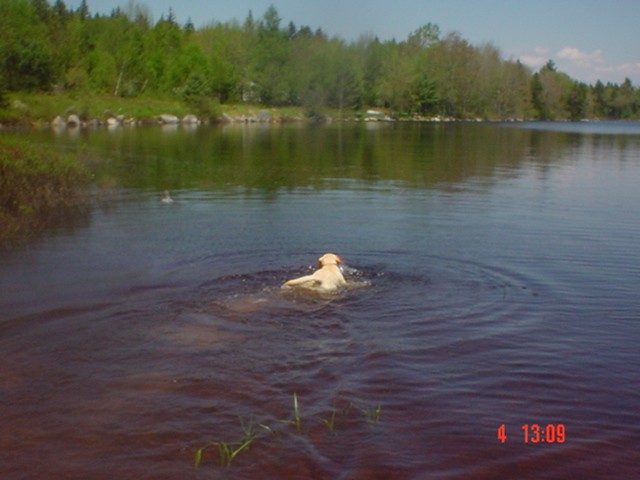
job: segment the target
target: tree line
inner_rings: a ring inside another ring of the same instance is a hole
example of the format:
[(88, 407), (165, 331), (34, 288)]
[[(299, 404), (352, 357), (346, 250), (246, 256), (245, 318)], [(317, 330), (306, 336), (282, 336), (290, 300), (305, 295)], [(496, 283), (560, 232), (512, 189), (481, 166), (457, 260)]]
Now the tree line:
[(7, 0), (0, 2), (0, 103), (6, 103), (8, 92), (25, 91), (95, 93), (127, 97), (177, 97), (201, 113), (213, 112), (218, 104), (247, 102), (269, 106), (303, 106), (309, 115), (319, 115), (328, 108), (351, 112), (379, 108), (400, 116), (439, 116), (457, 118), (575, 120), (585, 118), (627, 119), (640, 117), (640, 91), (628, 78), (621, 84), (596, 82), (593, 86), (573, 79), (558, 70), (551, 61), (535, 72), (517, 60), (503, 58), (500, 51), (491, 44), (474, 46), (457, 33), (442, 34), (438, 26), (430, 22), (410, 33), (405, 40), (380, 41), (375, 35), (364, 35), (351, 43), (306, 26), (284, 23), (273, 5), (258, 19), (250, 11), (245, 20), (210, 24), (196, 30), (191, 20), (180, 26), (171, 10), (154, 23), (149, 8), (132, 0), (123, 8), (116, 8), (108, 15), (91, 14), (85, 0), (76, 10), (69, 9), (62, 0)]

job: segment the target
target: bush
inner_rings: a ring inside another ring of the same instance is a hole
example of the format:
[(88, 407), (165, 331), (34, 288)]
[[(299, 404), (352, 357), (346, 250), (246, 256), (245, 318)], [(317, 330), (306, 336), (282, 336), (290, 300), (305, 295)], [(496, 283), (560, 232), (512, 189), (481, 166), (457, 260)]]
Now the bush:
[(85, 167), (76, 159), (70, 156), (58, 154), (42, 147), (38, 147), (16, 139), (0, 138), (0, 226), (0, 242), (17, 234), (27, 233), (47, 223), (47, 219), (64, 210), (81, 206), (83, 202), (83, 187), (87, 184), (89, 176)]

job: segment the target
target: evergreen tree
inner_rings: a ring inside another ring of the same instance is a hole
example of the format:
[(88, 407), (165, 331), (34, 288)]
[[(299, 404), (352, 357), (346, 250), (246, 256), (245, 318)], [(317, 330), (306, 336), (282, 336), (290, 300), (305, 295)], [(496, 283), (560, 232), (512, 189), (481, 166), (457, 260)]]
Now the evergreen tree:
[(531, 83), (531, 92), (532, 106), (534, 110), (534, 118), (541, 120), (546, 120), (550, 118), (549, 112), (543, 95), (543, 87), (542, 83), (540, 79), (540, 73), (536, 73), (532, 76)]
[(575, 81), (566, 101), (568, 113), (569, 113), (569, 119), (573, 121), (578, 121), (585, 117), (586, 108), (587, 92), (588, 90), (586, 85)]
[(82, 1), (77, 11), (78, 16), (79, 15), (80, 19), (84, 21), (88, 19), (90, 15), (89, 9), (86, 0), (82, 0)]

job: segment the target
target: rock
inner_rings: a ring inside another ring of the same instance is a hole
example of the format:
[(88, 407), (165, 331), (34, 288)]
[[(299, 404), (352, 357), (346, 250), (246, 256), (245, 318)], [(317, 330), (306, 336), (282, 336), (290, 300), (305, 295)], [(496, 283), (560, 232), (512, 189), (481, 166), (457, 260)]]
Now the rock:
[(54, 127), (59, 128), (64, 127), (68, 124), (67, 123), (62, 117), (58, 115), (53, 120), (51, 124)]
[(29, 107), (28, 106), (28, 105), (21, 101), (17, 99), (13, 101), (12, 106), (14, 109), (18, 110), (27, 111)]
[(200, 123), (200, 121), (197, 116), (196, 116), (192, 114), (188, 114), (182, 119), (182, 123), (190, 125), (196, 125)]
[(108, 117), (106, 121), (108, 127), (114, 127), (120, 125), (121, 122), (120, 122), (118, 118), (111, 116), (112, 117)]
[(78, 115), (76, 114), (70, 114), (67, 119), (67, 125), (71, 127), (76, 127), (81, 125), (81, 121)]
[(177, 124), (179, 123), (179, 119), (177, 116), (169, 114), (163, 114), (159, 116), (159, 118), (160, 122), (164, 124)]
[(262, 111), (259, 111), (256, 118), (257, 122), (263, 123), (267, 123), (271, 121), (271, 115), (268, 111), (264, 110), (260, 110)]

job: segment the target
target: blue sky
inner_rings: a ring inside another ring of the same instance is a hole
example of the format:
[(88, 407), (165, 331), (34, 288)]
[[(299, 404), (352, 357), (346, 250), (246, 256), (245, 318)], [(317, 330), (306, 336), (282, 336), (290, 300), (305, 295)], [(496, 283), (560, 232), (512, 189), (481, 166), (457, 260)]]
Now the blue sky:
[[(314, 29), (320, 27), (329, 35), (352, 41), (362, 34), (375, 34), (382, 40), (395, 39), (404, 40), (412, 31), (429, 22), (437, 24), (443, 33), (456, 31), (474, 45), (490, 43), (499, 48), (504, 58), (519, 59), (536, 70), (551, 58), (559, 69), (576, 79), (590, 83), (600, 80), (620, 83), (628, 76), (636, 86), (640, 85), (640, 0), (337, 0), (140, 0), (135, 2), (148, 7), (155, 21), (172, 9), (180, 23), (185, 23), (189, 17), (197, 28), (215, 21), (224, 22), (235, 19), (243, 21), (251, 9), (255, 19), (261, 17), (270, 5), (274, 5), (283, 21), (283, 27), (292, 20), (297, 26), (307, 25)], [(130, 0), (87, 0), (91, 13), (108, 13), (117, 6), (125, 8)], [(81, 0), (66, 0), (66, 4), (71, 8), (77, 8)]]

